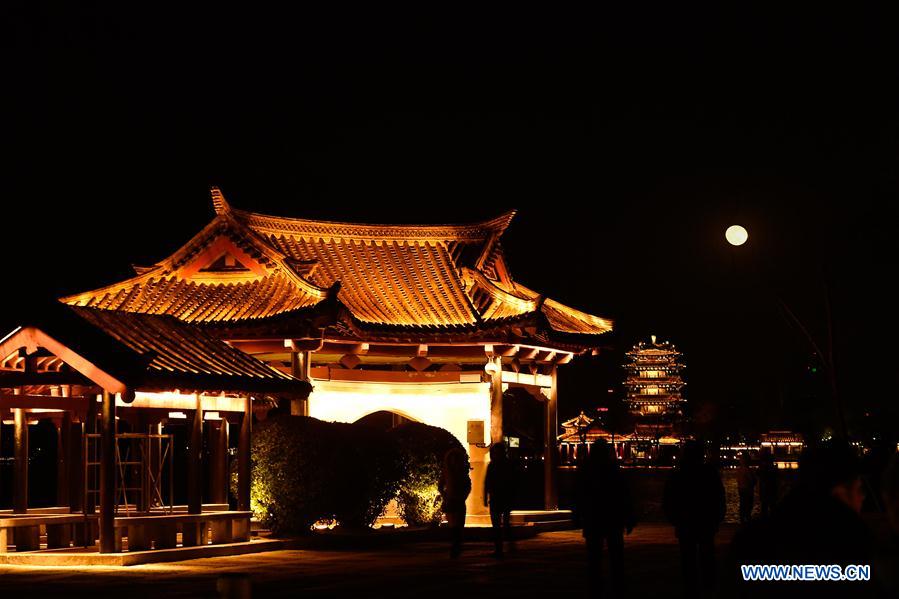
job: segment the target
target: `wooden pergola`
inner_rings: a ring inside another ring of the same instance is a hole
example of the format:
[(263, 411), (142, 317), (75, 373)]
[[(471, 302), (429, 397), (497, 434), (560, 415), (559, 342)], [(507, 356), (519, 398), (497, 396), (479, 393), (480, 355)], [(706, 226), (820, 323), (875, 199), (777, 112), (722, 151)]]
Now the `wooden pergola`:
[[(67, 547), (75, 530), (76, 544), (93, 545), (98, 531), (100, 552), (121, 552), (123, 536), (128, 539), (129, 550), (174, 547), (176, 530), (182, 531), (182, 546), (249, 539), (250, 447), (254, 400), (305, 399), (311, 390), (310, 384), (275, 369), (199, 329), (169, 316), (137, 314), (56, 304), (33, 322), (27, 322), (0, 340), (0, 416), (11, 416), (14, 427), (15, 461), (12, 515), (0, 515), (0, 552), (5, 551), (14, 537), (17, 550), (39, 550), (39, 528), (46, 527), (48, 548)], [(36, 417), (53, 419), (59, 431), (57, 508), (28, 511), (28, 422)], [(147, 449), (157, 440), (162, 451), (161, 423), (171, 417), (185, 418), (190, 432), (189, 451), (187, 469), (187, 506), (175, 510), (170, 492), (168, 509), (161, 509), (162, 494), (157, 492), (164, 464)], [(237, 510), (228, 507), (228, 424), (239, 426)], [(120, 447), (131, 442), (140, 444), (140, 475), (129, 476), (127, 468), (139, 461), (120, 457)], [(211, 474), (205, 509), (201, 482), (204, 466)], [(204, 427), (209, 428), (208, 461), (205, 465), (202, 452)], [(120, 432), (120, 422), (127, 422), (133, 432)]]

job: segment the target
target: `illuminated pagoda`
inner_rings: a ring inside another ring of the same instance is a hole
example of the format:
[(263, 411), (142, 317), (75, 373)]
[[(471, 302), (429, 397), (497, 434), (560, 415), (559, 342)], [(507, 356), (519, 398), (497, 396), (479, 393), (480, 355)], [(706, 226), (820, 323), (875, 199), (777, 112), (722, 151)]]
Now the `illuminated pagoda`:
[(610, 320), (573, 309), (513, 280), (500, 241), (515, 214), (513, 210), (488, 221), (459, 225), (385, 225), (327, 222), (265, 215), (232, 208), (218, 188), (211, 189), (215, 218), (179, 250), (153, 265), (135, 267), (136, 276), (108, 286), (62, 298), (66, 304), (112, 311), (167, 315), (200, 329), (282, 372), (313, 385), (308, 399), (292, 399), (291, 413), (331, 421), (354, 422), (373, 413), (386, 412), (447, 429), (467, 448), (474, 468), (470, 513), (484, 512), (482, 496), (487, 444), (503, 441), (502, 394), (516, 388), (542, 404), (545, 507), (555, 508), (557, 368), (584, 352), (596, 352), (613, 325)]
[(636, 459), (652, 459), (660, 457), (662, 446), (679, 445), (682, 437), (680, 429), (685, 401), (681, 393), (685, 384), (681, 376), (684, 366), (680, 361), (682, 355), (671, 342), (658, 343), (654, 334), (648, 343), (640, 342), (627, 352), (628, 363), (624, 366), (626, 373), (624, 384), (626, 391), (625, 401), (629, 411), (635, 420), (634, 431), (629, 437), (629, 457)]

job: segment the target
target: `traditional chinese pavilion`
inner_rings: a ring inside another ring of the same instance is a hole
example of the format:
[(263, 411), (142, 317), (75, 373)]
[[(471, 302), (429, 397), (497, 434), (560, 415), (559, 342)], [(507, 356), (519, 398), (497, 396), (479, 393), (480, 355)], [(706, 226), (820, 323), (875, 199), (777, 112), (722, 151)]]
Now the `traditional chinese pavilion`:
[(661, 446), (679, 445), (683, 435), (680, 429), (685, 401), (681, 392), (685, 384), (681, 375), (684, 366), (681, 360), (682, 355), (671, 342), (658, 342), (654, 334), (648, 343), (640, 341), (626, 354), (628, 362), (624, 367), (626, 373), (624, 384), (626, 391), (625, 401), (629, 411), (635, 418), (634, 432), (628, 435), (630, 457), (641, 458), (656, 457)]
[[(600, 439), (607, 442), (617, 449), (615, 442), (617, 436), (602, 426), (601, 418), (592, 418), (581, 411), (579, 415), (562, 423), (561, 427), (563, 431), (558, 437), (559, 449), (561, 463), (566, 466), (576, 466), (582, 458), (589, 453), (591, 446)], [(617, 438), (621, 441), (621, 434)]]
[[(160, 317), (179, 330), (194, 331), (221, 344), (196, 350), (196, 358), (218, 363), (219, 352), (236, 353), (285, 377), (290, 385), (311, 383), (312, 392), (290, 394), (291, 413), (327, 420), (352, 422), (372, 413), (386, 410), (406, 418), (446, 428), (468, 448), (474, 469), (471, 508), (482, 508), (482, 480), (488, 444), (503, 440), (502, 397), (508, 387), (521, 387), (544, 405), (545, 507), (555, 508), (557, 368), (586, 352), (596, 352), (613, 325), (610, 320), (573, 309), (513, 280), (500, 241), (515, 212), (482, 222), (462, 225), (378, 225), (325, 222), (265, 215), (232, 208), (217, 187), (211, 189), (215, 218), (180, 249), (154, 265), (136, 266), (134, 277), (102, 288), (61, 298), (81, 315)], [(130, 331), (121, 332), (123, 343), (134, 343)], [(187, 388), (206, 391), (208, 387), (191, 384)]]

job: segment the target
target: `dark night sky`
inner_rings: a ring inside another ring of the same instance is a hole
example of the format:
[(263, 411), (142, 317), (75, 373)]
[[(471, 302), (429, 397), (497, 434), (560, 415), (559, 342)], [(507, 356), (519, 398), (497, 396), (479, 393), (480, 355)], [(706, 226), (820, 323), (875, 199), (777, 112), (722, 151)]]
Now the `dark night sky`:
[[(577, 307), (617, 318), (616, 352), (569, 367), (563, 382), (562, 416), (605, 400), (620, 375), (621, 350), (652, 333), (673, 341), (687, 354), (690, 400), (706, 431), (812, 425), (815, 405), (826, 420), (828, 395), (807, 371), (810, 349), (776, 306), (780, 296), (825, 343), (824, 280), (831, 291), (839, 385), (854, 419), (867, 410), (881, 423), (897, 422), (890, 350), (893, 300), (888, 285), (896, 270), (891, 230), (896, 224), (898, 89), (892, 16), (869, 11), (831, 13), (751, 7), (615, 6), (588, 12), (517, 8), (466, 11), (343, 7), (330, 13), (257, 10), (125, 13), (118, 4), (5, 3), (0, 21), (3, 50), (3, 183), (4, 329), (15, 323), (15, 312), (62, 293), (92, 288), (130, 275), (129, 265), (162, 259), (212, 218), (207, 187), (218, 183), (236, 207), (291, 216), (374, 222), (470, 222), (515, 206), (520, 211), (505, 242), (515, 278)], [(736, 221), (750, 228), (750, 243), (736, 252), (724, 245), (723, 229)]]

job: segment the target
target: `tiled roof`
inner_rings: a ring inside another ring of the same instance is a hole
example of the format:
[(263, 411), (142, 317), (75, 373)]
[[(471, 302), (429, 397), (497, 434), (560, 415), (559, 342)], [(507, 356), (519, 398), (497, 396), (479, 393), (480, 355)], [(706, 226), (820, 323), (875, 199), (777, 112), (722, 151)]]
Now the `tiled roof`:
[(276, 369), (206, 332), (203, 328), (192, 326), (172, 316), (143, 314), (61, 305), (42, 310), (39, 317), (23, 323), (23, 327), (33, 327), (131, 388), (137, 390), (184, 390), (213, 392), (222, 391), (236, 392), (308, 394), (310, 388), (308, 384)]
[(321, 299), (297, 289), (295, 284), (281, 273), (276, 273), (248, 282), (197, 282), (184, 280), (172, 275), (159, 277), (144, 276), (107, 289), (66, 298), (67, 303), (96, 308), (153, 314), (167, 314), (189, 322), (201, 322), (264, 318), (314, 304)]
[(76, 307), (70, 307), (76, 314), (129, 350), (143, 358), (148, 371), (161, 374), (196, 375), (227, 377), (243, 377), (253, 379), (277, 381), (291, 381), (292, 377), (209, 335), (200, 328), (185, 325), (175, 318), (168, 316), (160, 316)]
[(266, 240), (271, 246), (295, 260), (316, 262), (320, 265), (308, 278), (319, 287), (329, 287), (340, 281), (339, 298), (360, 321), (372, 323), (423, 326), (446, 326), (474, 324), (477, 319), (445, 246), (432, 240), (379, 240), (342, 237), (322, 238), (269, 233)]
[(379, 327), (404, 327), (434, 332), (467, 330), (539, 315), (550, 333), (580, 336), (596, 335), (611, 330), (611, 321), (575, 310), (513, 282), (507, 270), (499, 240), (515, 213), (511, 211), (491, 220), (467, 225), (379, 225), (338, 223), (276, 217), (232, 209), (218, 190), (213, 189), (213, 203), (218, 216), (179, 251), (154, 266), (140, 269), (137, 277), (100, 289), (63, 298), (65, 303), (116, 310), (172, 315), (189, 322), (238, 322), (284, 315), (318, 304), (337, 288), (337, 298), (357, 323)]

